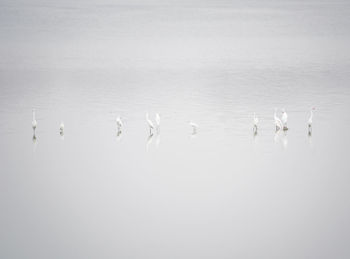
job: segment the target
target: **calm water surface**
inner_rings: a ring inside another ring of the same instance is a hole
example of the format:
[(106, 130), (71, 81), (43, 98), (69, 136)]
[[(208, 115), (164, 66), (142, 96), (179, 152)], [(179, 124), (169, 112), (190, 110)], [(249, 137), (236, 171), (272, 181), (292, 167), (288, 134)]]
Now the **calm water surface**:
[[(2, 0), (0, 8), (0, 258), (350, 258), (350, 168), (349, 164), (350, 94), (350, 3), (346, 1), (185, 1), (181, 2), (103, 1), (12, 1)], [(273, 112), (275, 107), (288, 110), (290, 130), (286, 133), (274, 133)], [(153, 119), (156, 112), (161, 114), (161, 133), (150, 138), (145, 118), (147, 110)], [(312, 136), (308, 136), (307, 125), (310, 107), (316, 107)], [(31, 127), (31, 109), (36, 107), (38, 126), (35, 140)], [(260, 119), (258, 135), (252, 136), (252, 118), (254, 111)], [(115, 118), (120, 115), (125, 120), (122, 134), (117, 136)], [(192, 135), (188, 123), (191, 119), (199, 125), (198, 134)], [(66, 125), (64, 137), (59, 136), (59, 125), (62, 119)]]

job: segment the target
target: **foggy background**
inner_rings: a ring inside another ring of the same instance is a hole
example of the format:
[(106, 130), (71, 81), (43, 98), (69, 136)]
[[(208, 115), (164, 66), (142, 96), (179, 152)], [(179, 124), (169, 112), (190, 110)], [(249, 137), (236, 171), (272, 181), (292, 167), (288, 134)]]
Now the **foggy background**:
[[(0, 1), (0, 258), (349, 258), (350, 168), (348, 161), (350, 90), (350, 3), (346, 1), (256, 1), (65, 1)], [(275, 134), (273, 119), (274, 107), (287, 110), (289, 131)], [(156, 112), (161, 114), (161, 132), (150, 137), (145, 117), (147, 111), (153, 120)], [(316, 107), (312, 135), (308, 136), (307, 125), (311, 107)], [(121, 136), (117, 136), (115, 118), (121, 116), (124, 123)], [(260, 119), (257, 136), (252, 133), (254, 111)], [(31, 126), (33, 107), (38, 123), (35, 140)], [(188, 123), (191, 119), (199, 125), (198, 133), (194, 136)], [(62, 120), (65, 124), (65, 135), (61, 137), (58, 130)]]

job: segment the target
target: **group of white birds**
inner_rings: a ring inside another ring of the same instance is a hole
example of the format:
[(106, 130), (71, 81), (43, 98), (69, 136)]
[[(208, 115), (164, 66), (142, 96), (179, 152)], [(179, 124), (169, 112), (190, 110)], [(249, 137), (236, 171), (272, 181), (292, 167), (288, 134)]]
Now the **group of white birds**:
[[(274, 113), (274, 121), (276, 133), (277, 132), (281, 130), (286, 131), (288, 130), (287, 122), (288, 120), (288, 116), (284, 108), (282, 110), (282, 115), (280, 119), (277, 115), (277, 108), (275, 108)], [(310, 109), (310, 117), (309, 117), (307, 125), (308, 125), (308, 133), (311, 134), (312, 128), (313, 118), (313, 114), (315, 110), (315, 106)], [(258, 128), (258, 124), (259, 120), (255, 113), (254, 112), (253, 119), (253, 130), (256, 135)]]
[[(34, 133), (35, 136), (35, 132), (37, 127), (37, 123), (35, 113), (35, 109), (33, 109), (32, 112), (32, 126)], [(65, 128), (63, 121), (62, 121), (59, 127), (60, 135), (62, 136), (64, 133), (64, 126)]]
[[(282, 110), (282, 115), (280, 119), (277, 115), (277, 108), (275, 108), (274, 113), (274, 121), (276, 132), (281, 130), (286, 131), (288, 130), (287, 122), (288, 120), (288, 116), (284, 108)], [(160, 115), (156, 112), (155, 119), (155, 124), (150, 118), (148, 112), (146, 114), (146, 119), (149, 129), (150, 135), (153, 135), (154, 129), (158, 134), (160, 131)], [(311, 134), (313, 118), (313, 112), (316, 111), (314, 107), (310, 109), (310, 116), (308, 120), (308, 130), (309, 134)], [(121, 117), (116, 117), (116, 122), (118, 135), (122, 132), (123, 123)], [(259, 120), (254, 112), (253, 119), (253, 130), (255, 134), (257, 133)], [(35, 136), (35, 131), (37, 127), (37, 122), (35, 116), (35, 108), (32, 111), (33, 118), (32, 119), (32, 127), (34, 131)], [(189, 124), (192, 128), (192, 134), (196, 134), (199, 125), (190, 120)], [(62, 137), (64, 133), (64, 125), (63, 120), (59, 127), (59, 132)]]
[[(146, 114), (146, 120), (149, 127), (150, 135), (152, 135), (154, 130), (158, 131), (156, 132), (159, 133), (160, 131), (160, 116), (157, 112), (155, 116), (155, 125), (153, 122), (150, 118), (148, 112)], [(195, 123), (191, 121), (190, 120), (189, 124), (192, 128), (192, 134), (196, 134), (197, 132), (198, 125)], [(117, 120), (119, 119), (120, 121), (120, 117), (118, 117)], [(119, 126), (118, 129), (119, 130), (120, 130)], [(118, 126), (118, 121), (117, 124)]]
[[(159, 134), (160, 130), (160, 115), (156, 112), (155, 119), (155, 125), (153, 122), (150, 118), (148, 113), (146, 113), (146, 120), (148, 124), (150, 133), (150, 135), (152, 135), (155, 129)], [(117, 131), (118, 135), (120, 134), (122, 130), (123, 124), (121, 117), (120, 116), (116, 118)], [(33, 109), (32, 112), (32, 126), (35, 136), (35, 132), (38, 124), (36, 118), (35, 113), (35, 109)], [(188, 124), (192, 127), (193, 133), (197, 132), (198, 125), (192, 121)], [(62, 121), (59, 127), (59, 131), (61, 135), (63, 135), (65, 126), (63, 122), (64, 121)]]
[(277, 108), (275, 108), (274, 115), (274, 121), (276, 129), (276, 131), (283, 130), (285, 131), (288, 130), (287, 124), (288, 116), (284, 108), (282, 110), (282, 115), (281, 120), (277, 115)]

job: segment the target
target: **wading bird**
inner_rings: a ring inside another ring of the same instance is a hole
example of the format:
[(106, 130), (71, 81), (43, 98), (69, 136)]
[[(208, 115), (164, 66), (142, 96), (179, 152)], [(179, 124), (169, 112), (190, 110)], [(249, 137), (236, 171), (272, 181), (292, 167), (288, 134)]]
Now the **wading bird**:
[(37, 122), (35, 118), (35, 109), (33, 109), (32, 112), (32, 127), (34, 131), (36, 130), (37, 126)]
[(151, 135), (152, 133), (153, 128), (154, 130), (154, 125), (152, 121), (150, 120), (149, 115), (150, 114), (146, 113), (146, 120), (148, 124), (150, 132)]
[(158, 133), (160, 130), (160, 115), (157, 113), (155, 117), (155, 120)]
[(118, 117), (117, 116), (116, 121), (118, 132), (121, 132), (121, 129), (123, 125), (122, 121), (120, 117)]
[(277, 108), (275, 108), (274, 115), (274, 122), (276, 127), (276, 131), (278, 131), (282, 129), (283, 128), (282, 123), (282, 121), (278, 118), (276, 114), (277, 112)]
[(315, 109), (315, 107), (314, 107), (310, 109), (310, 116), (308, 122), (308, 129), (309, 135), (311, 135), (312, 129), (313, 116), (313, 112)]
[(65, 128), (63, 121), (62, 121), (60, 125), (60, 134), (63, 135), (64, 131), (64, 126)]
[(254, 112), (253, 122), (254, 124), (253, 129), (254, 133), (256, 133), (258, 128), (258, 124), (259, 120), (255, 113)]
[(288, 130), (287, 124), (288, 116), (284, 108), (282, 110), (282, 119), (281, 117), (283, 125), (283, 130), (285, 130), (283, 131)]
[(189, 124), (192, 128), (192, 134), (196, 134), (197, 132), (198, 126), (199, 125), (195, 123), (191, 121), (190, 120)]

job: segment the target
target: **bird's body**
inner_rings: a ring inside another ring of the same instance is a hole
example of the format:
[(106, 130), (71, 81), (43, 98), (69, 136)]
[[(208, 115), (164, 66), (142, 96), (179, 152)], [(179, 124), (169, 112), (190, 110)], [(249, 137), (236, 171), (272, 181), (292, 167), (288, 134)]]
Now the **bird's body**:
[(64, 128), (65, 126), (63, 122), (62, 121), (59, 128), (60, 132), (61, 136), (64, 132)]
[(283, 127), (282, 121), (278, 118), (276, 114), (277, 110), (275, 107), (274, 118), (274, 122), (276, 127), (276, 131), (278, 131), (282, 129)]
[(32, 126), (33, 130), (36, 130), (37, 126), (37, 121), (35, 120), (32, 121)]
[(148, 124), (150, 130), (150, 134), (151, 134), (153, 129), (154, 129), (154, 125), (152, 121), (150, 120), (149, 115), (150, 114), (146, 113), (146, 120)]
[(118, 117), (117, 116), (116, 121), (118, 132), (120, 132), (123, 125), (122, 121), (120, 117)]
[(316, 108), (312, 108), (311, 110), (310, 108), (310, 116), (308, 122), (308, 127), (311, 128), (312, 127), (313, 117), (313, 112), (315, 109)]
[(282, 117), (281, 117), (283, 125), (283, 130), (288, 130), (287, 124), (288, 116), (285, 110), (286, 109), (282, 109)]
[(253, 120), (254, 126), (253, 128), (256, 133), (258, 126), (258, 124), (259, 120), (255, 113), (254, 114)]
[(33, 108), (32, 113), (32, 127), (34, 131), (36, 130), (37, 126), (37, 122), (35, 118), (35, 111)]
[(195, 134), (196, 133), (198, 128), (198, 124), (195, 123), (191, 121), (190, 120), (189, 124), (192, 128), (193, 132), (191, 133)]
[(310, 109), (310, 116), (308, 120), (308, 135), (311, 136), (312, 134), (312, 130), (313, 116), (313, 112), (315, 109), (314, 107)]
[(160, 129), (160, 115), (157, 113), (155, 117), (155, 119), (157, 130), (158, 132)]

